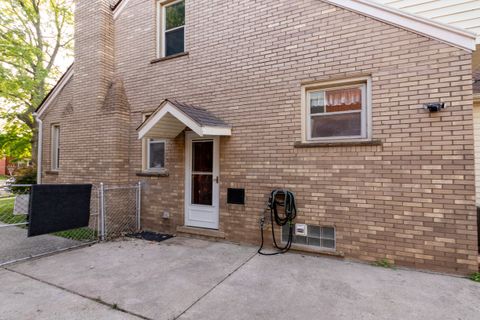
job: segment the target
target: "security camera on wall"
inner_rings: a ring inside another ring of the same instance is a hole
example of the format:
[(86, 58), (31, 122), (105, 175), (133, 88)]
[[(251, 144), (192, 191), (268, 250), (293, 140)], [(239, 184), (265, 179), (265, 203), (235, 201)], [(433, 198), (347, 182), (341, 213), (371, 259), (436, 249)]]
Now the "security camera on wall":
[(438, 112), (445, 108), (445, 103), (441, 103), (439, 102), (437, 103), (428, 103), (424, 104), (424, 108), (431, 112)]

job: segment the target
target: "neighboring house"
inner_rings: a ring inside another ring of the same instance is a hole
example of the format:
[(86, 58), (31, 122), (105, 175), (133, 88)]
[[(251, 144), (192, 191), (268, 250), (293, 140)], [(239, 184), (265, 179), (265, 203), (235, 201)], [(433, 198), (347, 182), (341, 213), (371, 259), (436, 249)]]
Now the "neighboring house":
[[(111, 10), (108, 0), (78, 1), (75, 13), (75, 62), (37, 111), (42, 125), (41, 175), (44, 183), (101, 182), (116, 184), (143, 182), (142, 224), (145, 229), (162, 232), (192, 234), (256, 244), (260, 242), (259, 221), (271, 189), (286, 188), (296, 193), (298, 212), (297, 222), (309, 224), (310, 237), (296, 237), (296, 249), (370, 261), (388, 258), (398, 265), (466, 274), (479, 271), (475, 198), (472, 83), (472, 53), (475, 48), (475, 34), (389, 9), (363, 0), (319, 0), (209, 1), (205, 0), (151, 1), (122, 0)], [(447, 108), (435, 113), (424, 109), (425, 103), (445, 103)], [(240, 195), (245, 192), (244, 204), (227, 203), (228, 193)]]
[(9, 162), (7, 157), (2, 157), (4, 158), (0, 158), (0, 175), (9, 175), (8, 166)]
[(372, 0), (375, 2), (406, 12), (446, 24), (472, 32), (477, 34), (477, 44), (480, 44), (480, 0), (402, 0)]

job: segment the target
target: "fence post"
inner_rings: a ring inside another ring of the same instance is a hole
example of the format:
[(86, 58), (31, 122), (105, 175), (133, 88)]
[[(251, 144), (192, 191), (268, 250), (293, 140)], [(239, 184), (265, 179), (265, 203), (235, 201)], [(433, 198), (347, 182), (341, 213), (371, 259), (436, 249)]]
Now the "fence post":
[(104, 241), (106, 237), (105, 232), (106, 234), (105, 227), (105, 210), (104, 191), (104, 184), (100, 183), (99, 195), (99, 199), (100, 205), (99, 204), (100, 217), (99, 221), (100, 233), (100, 241)]
[(137, 190), (137, 204), (136, 211), (137, 231), (140, 231), (141, 227), (141, 183), (139, 180)]

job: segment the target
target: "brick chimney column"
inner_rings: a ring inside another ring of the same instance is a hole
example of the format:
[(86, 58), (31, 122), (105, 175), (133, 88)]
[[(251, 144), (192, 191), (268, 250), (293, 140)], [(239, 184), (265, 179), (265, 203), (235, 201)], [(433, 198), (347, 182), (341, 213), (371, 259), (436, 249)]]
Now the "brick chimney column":
[(122, 108), (115, 109), (115, 105), (105, 108), (105, 101), (117, 101), (108, 96), (122, 90), (112, 90), (114, 75), (114, 26), (113, 15), (108, 0), (77, 0), (75, 11), (75, 37), (73, 89), (73, 113), (62, 122), (61, 137), (62, 163), (62, 179), (67, 182), (104, 182), (110, 184), (119, 184), (128, 182), (128, 132), (130, 117), (126, 98), (123, 94)]

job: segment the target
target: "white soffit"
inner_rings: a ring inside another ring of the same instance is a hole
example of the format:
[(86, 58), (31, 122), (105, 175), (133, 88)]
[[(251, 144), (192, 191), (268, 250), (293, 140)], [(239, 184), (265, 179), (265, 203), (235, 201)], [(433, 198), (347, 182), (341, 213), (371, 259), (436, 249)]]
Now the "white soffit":
[(359, 13), (385, 22), (439, 40), (468, 51), (474, 51), (476, 42), (476, 34), (468, 31), (414, 15), (376, 3), (366, 0), (321, 0), (343, 8), (351, 10)]
[(380, 4), (433, 20), (475, 33), (477, 34), (477, 44), (480, 44), (480, 0), (372, 0)]

